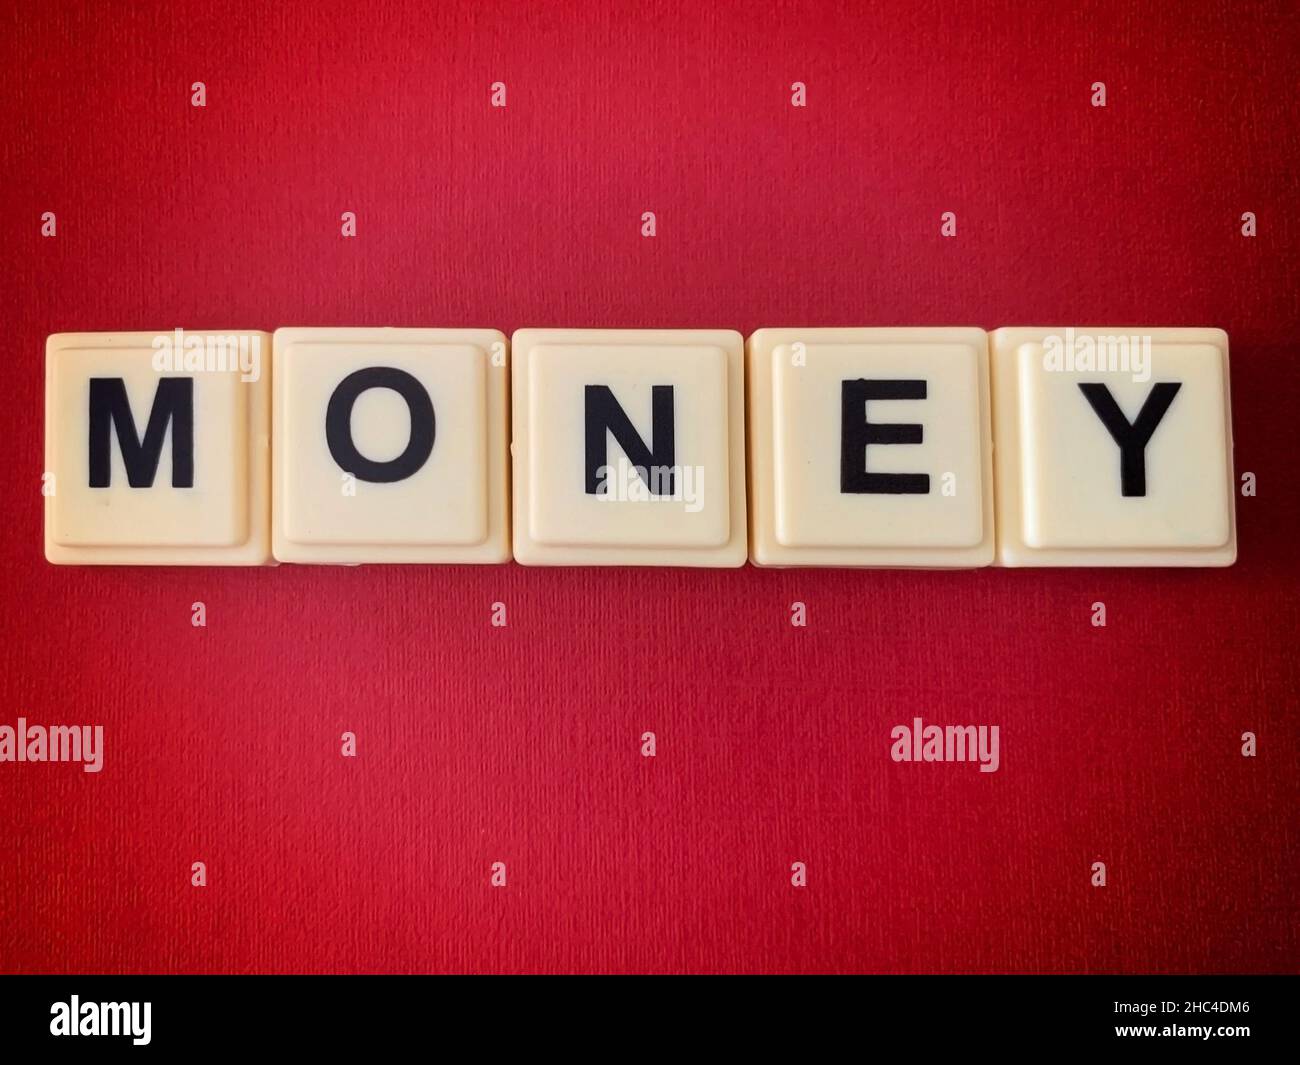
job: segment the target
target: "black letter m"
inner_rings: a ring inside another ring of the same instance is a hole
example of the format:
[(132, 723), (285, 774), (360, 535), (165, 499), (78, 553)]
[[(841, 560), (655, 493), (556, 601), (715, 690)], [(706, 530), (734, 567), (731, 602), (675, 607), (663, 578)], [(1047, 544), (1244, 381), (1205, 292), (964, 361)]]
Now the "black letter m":
[(167, 377), (159, 380), (143, 441), (139, 437), (122, 378), (91, 378), (89, 396), (89, 487), (109, 487), (111, 482), (111, 430), (115, 427), (129, 485), (134, 488), (153, 487), (169, 422), (172, 429), (172, 487), (193, 488), (194, 442), (193, 378)]

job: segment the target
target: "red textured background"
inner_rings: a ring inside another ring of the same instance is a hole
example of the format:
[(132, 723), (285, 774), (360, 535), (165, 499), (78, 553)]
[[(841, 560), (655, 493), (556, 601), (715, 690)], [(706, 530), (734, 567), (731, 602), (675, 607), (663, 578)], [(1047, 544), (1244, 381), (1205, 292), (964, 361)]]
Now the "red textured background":
[[(4, 4), (2, 43), (5, 463), (0, 464), (0, 723), (104, 724), (106, 768), (0, 764), (0, 971), (1294, 971), (1297, 967), (1297, 518), (1298, 21), (1293, 5), (949, 3), (617, 4), (625, 13), (562, 3)], [(882, 325), (889, 324), (1215, 324), (1231, 333), (1237, 469), (1258, 474), (1259, 497), (1239, 500), (1240, 563), (1227, 571), (778, 572), (463, 568), (95, 569), (50, 567), (41, 555), (43, 338), (52, 331), (309, 325), (640, 326)], [(1002, 769), (891, 763), (888, 730), (912, 719), (1001, 725)], [(338, 756), (342, 731), (359, 734), (359, 758)], [(358, 212), (358, 238), (339, 237), (341, 211)], [(791, 601), (808, 603), (808, 629), (788, 625)], [(487, 886), (492, 861), (508, 863), (508, 887)], [(790, 862), (808, 863), (808, 888), (790, 887)], [(958, 239), (938, 236), (945, 210), (958, 213)], [(509, 85), (505, 111), (487, 106), (496, 80)], [(659, 236), (638, 235), (644, 210), (658, 212)], [(192, 601), (207, 602), (208, 628), (190, 627)], [(189, 886), (194, 860), (208, 863), (209, 887)], [(789, 106), (794, 80), (808, 83), (808, 108)], [(495, 600), (508, 604), (509, 628), (488, 625)], [(1109, 887), (1088, 884), (1096, 859), (1109, 864)], [(207, 109), (188, 104), (194, 80), (208, 84)], [(58, 237), (39, 236), (44, 210), (58, 213)], [(658, 733), (658, 757), (639, 756), (644, 730)], [(1259, 734), (1259, 757), (1240, 757), (1245, 730)], [(1258, 214), (1259, 236), (1240, 236), (1241, 212)], [(1088, 624), (1095, 600), (1108, 605), (1108, 628)], [(1100, 79), (1110, 106), (1088, 105)]]

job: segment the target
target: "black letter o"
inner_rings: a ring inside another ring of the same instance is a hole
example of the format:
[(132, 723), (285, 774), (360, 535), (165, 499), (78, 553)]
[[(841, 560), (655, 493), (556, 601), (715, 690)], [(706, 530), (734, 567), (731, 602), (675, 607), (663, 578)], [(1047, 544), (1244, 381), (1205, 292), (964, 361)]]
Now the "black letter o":
[[(339, 467), (362, 481), (373, 483), (393, 483), (412, 476), (426, 463), (432, 451), (435, 435), (434, 409), (428, 393), (416, 378), (403, 370), (390, 367), (370, 367), (350, 373), (335, 389), (328, 403), (326, 418), (326, 436), (330, 453)], [(377, 463), (361, 455), (354, 443), (351, 430), (351, 417), (355, 402), (362, 393), (373, 388), (386, 388), (398, 393), (407, 404), (410, 418), (410, 433), (406, 449), (396, 459)]]

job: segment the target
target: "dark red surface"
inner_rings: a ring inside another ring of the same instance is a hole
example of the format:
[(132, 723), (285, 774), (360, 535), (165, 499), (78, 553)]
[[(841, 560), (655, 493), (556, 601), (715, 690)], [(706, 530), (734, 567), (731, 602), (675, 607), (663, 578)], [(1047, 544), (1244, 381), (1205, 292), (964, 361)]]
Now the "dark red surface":
[[(1300, 958), (1297, 892), (1297, 274), (1300, 227), (1293, 5), (941, 3), (728, 5), (642, 3), (617, 16), (563, 3), (380, 3), (366, 4), (4, 5), (0, 86), (6, 265), (0, 723), (104, 724), (106, 768), (0, 764), (0, 971), (1294, 971)], [(919, 324), (1215, 324), (1231, 333), (1237, 469), (1258, 474), (1259, 496), (1239, 501), (1240, 563), (1227, 571), (772, 572), (467, 568), (92, 569), (50, 567), (41, 552), (43, 338), (52, 331), (310, 325), (647, 326)], [(999, 724), (1002, 770), (890, 762), (889, 729), (918, 715), (930, 722)], [(359, 758), (338, 756), (342, 731), (359, 734)], [(358, 212), (358, 238), (339, 237), (341, 211)], [(793, 600), (808, 603), (808, 629), (788, 625)], [(492, 602), (508, 603), (509, 628), (489, 627)], [(808, 888), (790, 887), (790, 862), (808, 863)], [(1089, 886), (1092, 861), (1108, 863), (1109, 887)], [(508, 887), (489, 887), (491, 862), (507, 862)], [(505, 111), (487, 106), (496, 80), (509, 85)], [(658, 212), (659, 236), (638, 235), (644, 210)], [(958, 213), (959, 237), (938, 236), (945, 210)], [(794, 80), (808, 83), (808, 108), (789, 106)], [(639, 756), (643, 731), (658, 733), (658, 757)], [(208, 84), (207, 109), (189, 106), (194, 80)], [(44, 210), (58, 213), (58, 237), (39, 236)], [(209, 887), (189, 886), (195, 860), (208, 863)], [(1089, 106), (1092, 82), (1107, 82), (1108, 107)], [(1240, 236), (1241, 212), (1258, 214), (1259, 236)], [(190, 626), (193, 601), (207, 603), (208, 628)], [(1246, 730), (1259, 734), (1258, 758), (1240, 756)], [(1088, 623), (1096, 600), (1107, 603), (1108, 627)]]

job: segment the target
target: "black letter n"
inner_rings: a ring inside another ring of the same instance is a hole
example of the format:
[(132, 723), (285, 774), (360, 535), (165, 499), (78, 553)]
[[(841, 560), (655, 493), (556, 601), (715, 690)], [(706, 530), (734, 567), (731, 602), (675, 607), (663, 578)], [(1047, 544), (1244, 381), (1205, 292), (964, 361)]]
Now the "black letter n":
[(139, 437), (122, 378), (91, 378), (89, 396), (89, 486), (93, 488), (109, 487), (111, 482), (111, 430), (115, 426), (129, 485), (134, 488), (153, 487), (169, 423), (172, 429), (172, 487), (193, 488), (194, 444), (193, 378), (166, 377), (159, 380), (143, 441)]
[(607, 385), (586, 385), (585, 390), (585, 494), (599, 495), (606, 479), (601, 473), (602, 469), (608, 470), (606, 433), (611, 434), (628, 457), (637, 473), (652, 494), (672, 496), (674, 492), (675, 440), (673, 386), (656, 385), (651, 387), (652, 417), (651, 445), (647, 447)]

